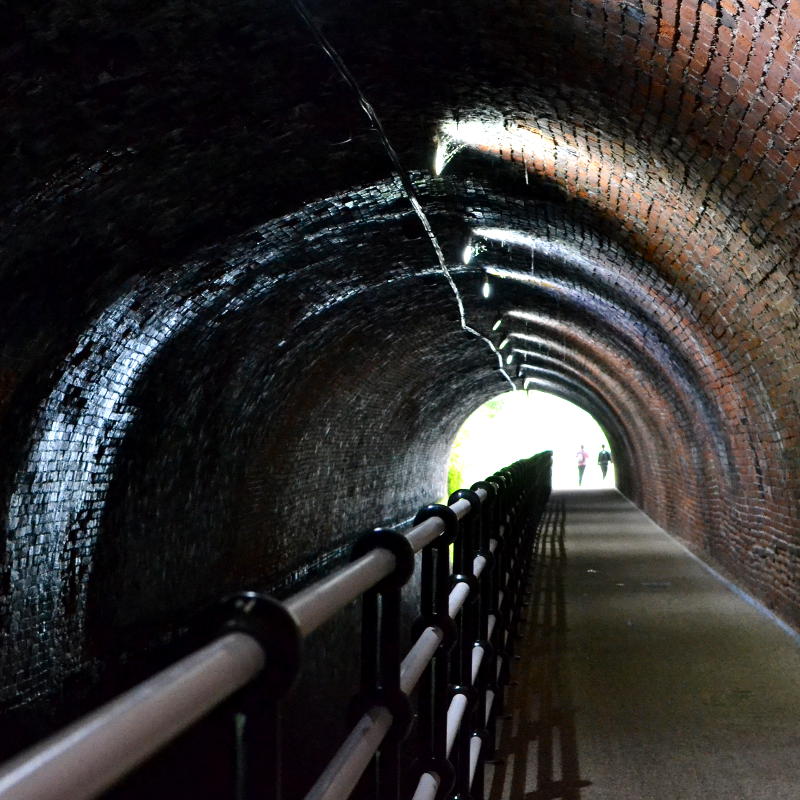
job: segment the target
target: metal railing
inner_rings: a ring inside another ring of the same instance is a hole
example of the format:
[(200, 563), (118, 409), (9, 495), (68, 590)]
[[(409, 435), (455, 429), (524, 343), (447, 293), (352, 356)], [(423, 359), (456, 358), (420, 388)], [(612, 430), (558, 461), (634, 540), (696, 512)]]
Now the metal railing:
[[(526, 577), (537, 531), (549, 496), (551, 457), (549, 452), (518, 462), (449, 498), (449, 504), (424, 507), (405, 534), (378, 528), (356, 542), (351, 563), (281, 603), (255, 591), (242, 593), (224, 601), (219, 638), (7, 763), (0, 771), (0, 800), (81, 800), (99, 795), (236, 692), (256, 681), (264, 711), (252, 749), (258, 753), (258, 767), (239, 771), (230, 796), (234, 798), (281, 796), (280, 716), (276, 709), (300, 671), (302, 641), (358, 597), (362, 603), (360, 718), (308, 793), (307, 800), (344, 800), (361, 781), (370, 781), (370, 793), (382, 800), (400, 798), (402, 741), (413, 723), (426, 751), (415, 765), (413, 800), (483, 796), (483, 762), (495, 749), (495, 721), (501, 708)], [(414, 644), (403, 658), (400, 651), (401, 588), (414, 573), (417, 552), (421, 554), (420, 583), (421, 605)]]

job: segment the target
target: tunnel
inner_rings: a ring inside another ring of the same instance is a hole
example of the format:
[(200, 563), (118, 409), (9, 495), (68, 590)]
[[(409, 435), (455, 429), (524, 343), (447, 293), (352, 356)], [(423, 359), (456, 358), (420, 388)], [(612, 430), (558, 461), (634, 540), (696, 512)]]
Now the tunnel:
[(447, 457), (457, 429), (472, 411), (503, 390), (541, 389), (592, 413), (609, 437), (620, 493), (790, 625), (800, 626), (798, 279), (800, 156), (800, 11), (787, 0), (574, 0), (430, 2), (143, 2), (99, 1), (3, 9), (3, 138), (0, 396), (4, 547), (1, 711), (8, 721), (1, 754), (7, 756), (152, 668), (205, 607), (230, 592), (256, 587), (280, 597), (337, 563), (362, 530), (403, 524), (423, 504), (446, 495)]

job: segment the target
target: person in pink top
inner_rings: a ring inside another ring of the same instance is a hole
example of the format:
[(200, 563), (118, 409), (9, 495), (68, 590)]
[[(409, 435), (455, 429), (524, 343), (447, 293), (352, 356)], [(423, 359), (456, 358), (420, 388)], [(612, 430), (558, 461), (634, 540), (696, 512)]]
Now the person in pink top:
[(585, 450), (583, 445), (581, 445), (579, 451), (577, 452), (578, 478), (579, 486), (581, 485), (584, 473), (589, 456), (588, 452)]

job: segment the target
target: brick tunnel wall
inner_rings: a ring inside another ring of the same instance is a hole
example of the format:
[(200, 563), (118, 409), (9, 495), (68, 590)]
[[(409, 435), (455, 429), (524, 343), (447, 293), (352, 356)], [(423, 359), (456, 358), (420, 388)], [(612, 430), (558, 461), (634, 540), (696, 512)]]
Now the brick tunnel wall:
[[(442, 493), (451, 438), (470, 410), (508, 386), (487, 343), (460, 330), (457, 305), (374, 126), (290, 3), (130, 3), (123, 1), (3, 11), (3, 138), (0, 391), (4, 527), (2, 707), (38, 731), (87, 702), (74, 686), (113, 685), (115, 669), (185, 628), (189, 615), (224, 592), (255, 585), (281, 592), (330, 565), (364, 527), (396, 523)], [(601, 0), (353, 3), (309, 7), (371, 101), (412, 180), (464, 300), (467, 324), (515, 358), (507, 369), (515, 384), (551, 391), (588, 409), (604, 427), (615, 455), (620, 488), (659, 523), (715, 562), (790, 623), (800, 625), (798, 570), (798, 248), (800, 13), (787, 2)]]

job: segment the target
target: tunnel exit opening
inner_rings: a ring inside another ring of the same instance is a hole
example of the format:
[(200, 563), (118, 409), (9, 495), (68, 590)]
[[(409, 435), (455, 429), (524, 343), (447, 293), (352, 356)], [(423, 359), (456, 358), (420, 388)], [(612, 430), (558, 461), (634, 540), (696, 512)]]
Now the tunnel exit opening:
[[(616, 479), (613, 456), (604, 478), (598, 459), (601, 448), (609, 449), (609, 441), (600, 425), (590, 414), (571, 402), (546, 392), (530, 390), (502, 393), (490, 399), (468, 416), (455, 436), (448, 462), (448, 488), (450, 492), (469, 485), (507, 464), (546, 450), (553, 451), (553, 489), (595, 489), (616, 487)], [(578, 451), (583, 447), (588, 455), (581, 482), (578, 473)]]

